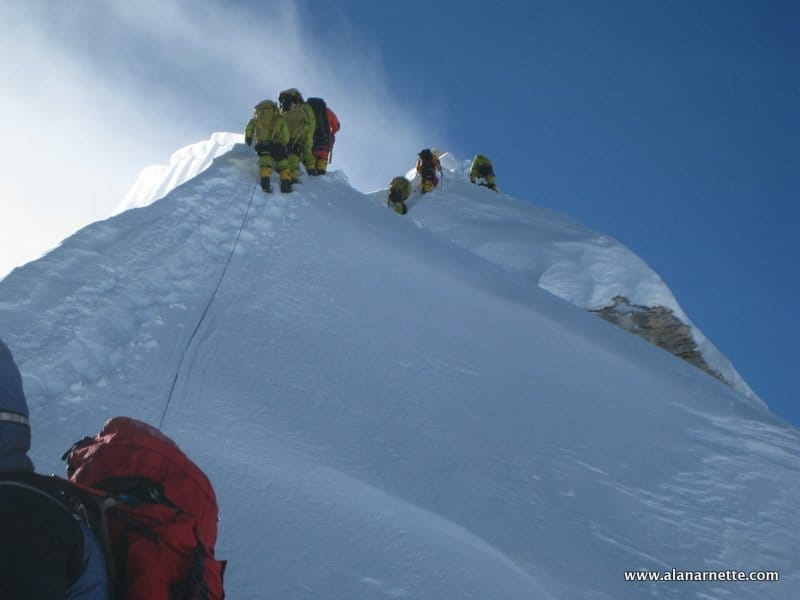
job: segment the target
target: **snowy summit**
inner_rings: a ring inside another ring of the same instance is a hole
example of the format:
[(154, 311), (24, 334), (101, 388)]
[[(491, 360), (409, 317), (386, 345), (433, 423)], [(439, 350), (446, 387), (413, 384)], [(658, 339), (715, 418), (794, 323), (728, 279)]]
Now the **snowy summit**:
[[(291, 194), (264, 194), (257, 185), (258, 159), (236, 134), (217, 133), (208, 141), (179, 150), (167, 166), (148, 168), (111, 218), (82, 229), (44, 257), (15, 270), (0, 283), (0, 335), (16, 355), (29, 401), (33, 435), (32, 457), (39, 472), (64, 472), (58, 458), (76, 439), (95, 432), (112, 415), (129, 415), (151, 423), (175, 440), (209, 475), (220, 501), (218, 556), (229, 561), (225, 587), (230, 598), (760, 598), (791, 598), (799, 595), (800, 431), (776, 419), (683, 311), (661, 278), (622, 244), (551, 211), (469, 184), (462, 160), (443, 155), (444, 177), (435, 191), (411, 197), (409, 214), (400, 217), (385, 206), (386, 190), (363, 194), (352, 188), (342, 171), (302, 181)], [(653, 307), (679, 322), (714, 376), (589, 312), (609, 310), (624, 327)], [(753, 581), (673, 579), (686, 573), (742, 573)], [(626, 581), (626, 574), (659, 574), (665, 581)], [(780, 581), (759, 581), (776, 572)]]

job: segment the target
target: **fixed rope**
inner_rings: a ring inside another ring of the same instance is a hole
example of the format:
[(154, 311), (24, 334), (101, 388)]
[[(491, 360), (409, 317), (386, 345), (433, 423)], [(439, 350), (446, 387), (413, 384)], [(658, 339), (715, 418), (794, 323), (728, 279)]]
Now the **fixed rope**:
[(169, 393), (164, 406), (159, 423), (158, 428), (160, 431), (163, 426), (177, 383), (186, 354), (196, 335), (200, 329), (218, 293), (231, 261), (242, 232), (245, 226), (254, 200), (257, 184), (254, 184), (246, 211), (226, 261), (213, 291), (194, 329), (181, 353), (176, 371), (170, 387)]

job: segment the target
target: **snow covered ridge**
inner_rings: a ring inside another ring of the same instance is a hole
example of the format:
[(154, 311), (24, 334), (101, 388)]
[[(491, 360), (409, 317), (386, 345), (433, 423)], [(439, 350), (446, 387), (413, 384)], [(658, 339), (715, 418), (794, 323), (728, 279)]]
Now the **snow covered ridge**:
[(168, 164), (149, 166), (143, 170), (132, 187), (111, 215), (115, 215), (129, 209), (146, 206), (165, 196), (173, 189), (198, 175), (208, 168), (215, 158), (229, 151), (237, 143), (242, 143), (244, 139), (242, 134), (216, 132), (207, 140), (188, 145), (173, 153)]
[[(622, 301), (630, 305), (666, 310), (688, 329), (701, 358), (688, 361), (728, 383), (735, 389), (759, 404), (763, 403), (726, 358), (691, 321), (661, 277), (632, 251), (612, 238), (596, 232), (561, 214), (477, 186), (461, 184), (469, 181), (469, 160), (461, 161), (446, 152), (439, 157), (446, 175), (430, 199), (420, 199), (417, 192), (408, 205), (419, 205), (408, 215), (422, 227), (433, 231), (493, 263), (530, 281), (536, 281), (540, 287), (573, 304), (602, 316)], [(418, 176), (412, 168), (406, 174), (418, 190)], [(383, 201), (386, 193), (382, 190), (371, 194), (376, 201)], [(628, 329), (647, 339), (638, 326)], [(615, 323), (626, 329), (624, 320), (615, 319)], [(687, 353), (673, 352), (685, 358)]]
[[(228, 560), (226, 591), (230, 598), (352, 599), (421, 598), (561, 599), (724, 598), (775, 600), (800, 597), (800, 480), (800, 433), (734, 389), (539, 287), (538, 278), (561, 254), (547, 255), (548, 244), (600, 237), (554, 214), (471, 185), (448, 171), (441, 189), (415, 201), (407, 217), (385, 208), (383, 191), (369, 197), (353, 189), (341, 172), (306, 179), (290, 194), (263, 194), (257, 186), (258, 162), (252, 149), (238, 143), (203, 172), (155, 203), (85, 227), (44, 257), (17, 269), (0, 282), (0, 335), (16, 355), (29, 401), (33, 436), (31, 457), (40, 472), (64, 473), (59, 456), (78, 438), (96, 432), (109, 416), (129, 415), (160, 427), (208, 474), (217, 492), (221, 516), (217, 558)], [(623, 574), (632, 571), (669, 573), (673, 570), (779, 571), (778, 582), (628, 582)], [(508, 254), (522, 240), (533, 256)]]
[[(408, 216), (421, 227), (444, 236), (454, 243), (530, 281), (536, 281), (540, 287), (577, 306), (598, 313), (617, 304), (615, 298), (624, 298), (630, 305), (666, 309), (688, 327), (702, 359), (694, 364), (709, 371), (752, 400), (761, 401), (726, 358), (690, 320), (660, 276), (630, 250), (615, 240), (585, 227), (573, 220), (552, 211), (471, 185), (460, 185), (468, 182), (469, 160), (461, 161), (449, 153), (442, 153), (440, 160), (445, 174), (439, 187), (430, 198), (420, 202), (417, 192), (410, 200), (409, 207), (419, 204)], [(152, 166), (145, 169), (113, 214), (117, 214), (130, 208), (146, 206), (207, 169), (215, 158), (229, 152), (235, 144), (244, 142), (241, 134), (216, 132), (207, 140), (188, 145), (175, 152), (167, 165)], [(385, 202), (385, 190), (380, 190), (369, 195), (377, 202)], [(415, 180), (416, 174), (413, 168), (406, 173), (407, 178)]]

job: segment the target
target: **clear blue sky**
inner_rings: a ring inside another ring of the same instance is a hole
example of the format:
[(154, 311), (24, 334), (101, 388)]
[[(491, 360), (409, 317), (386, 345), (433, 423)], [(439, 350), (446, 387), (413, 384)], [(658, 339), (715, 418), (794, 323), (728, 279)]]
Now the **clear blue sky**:
[[(493, 159), (502, 191), (559, 211), (628, 245), (663, 277), (688, 315), (776, 413), (800, 427), (800, 408), (793, 373), (798, 369), (800, 324), (794, 305), (800, 293), (798, 225), (800, 189), (800, 5), (797, 1), (678, 0), (481, 2), (306, 0), (291, 1), (165, 0), (60, 3), (32, 0), (25, 3), (0, 3), (0, 53), (7, 59), (0, 74), (0, 122), (5, 138), (0, 164), (15, 176), (0, 179), (0, 260), (28, 244), (27, 260), (86, 223), (109, 215), (145, 165), (166, 161), (171, 151), (220, 131), (240, 131), (255, 102), (290, 86), (330, 99), (343, 121), (333, 161), (365, 192), (408, 170), (419, 147), (436, 145), (466, 159), (479, 150)], [(70, 151), (52, 154), (51, 138)], [(49, 151), (46, 171), (40, 155), (44, 147)]]
[(565, 213), (631, 247), (664, 278), (691, 319), (733, 363), (758, 394), (782, 417), (800, 426), (800, 407), (795, 376), (799, 364), (800, 322), (795, 305), (800, 293), (800, 224), (800, 3), (786, 1), (617, 1), (467, 2), (312, 2), (319, 12), (319, 32), (336, 24), (338, 10), (346, 13), (360, 33), (377, 41), (393, 85), (421, 111), (433, 102), (432, 120), (443, 120), (451, 149), (463, 157), (480, 150), (493, 159), (502, 190)]

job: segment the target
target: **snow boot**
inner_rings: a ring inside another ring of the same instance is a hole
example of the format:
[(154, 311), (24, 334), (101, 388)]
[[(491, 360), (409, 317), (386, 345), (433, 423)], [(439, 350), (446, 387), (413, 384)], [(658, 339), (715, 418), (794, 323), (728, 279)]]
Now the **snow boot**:
[(262, 177), (260, 181), (261, 188), (264, 192), (269, 193), (273, 192), (272, 191), (270, 178), (266, 177)]
[(280, 182), (280, 191), (283, 193), (288, 193), (292, 192), (292, 182), (289, 180), (282, 179)]

